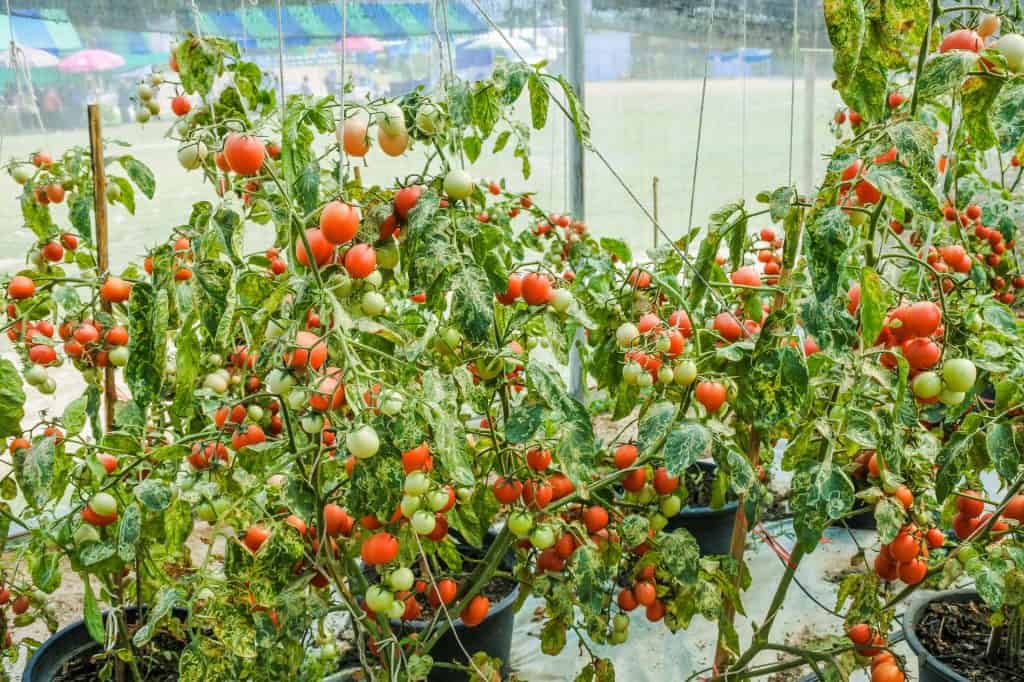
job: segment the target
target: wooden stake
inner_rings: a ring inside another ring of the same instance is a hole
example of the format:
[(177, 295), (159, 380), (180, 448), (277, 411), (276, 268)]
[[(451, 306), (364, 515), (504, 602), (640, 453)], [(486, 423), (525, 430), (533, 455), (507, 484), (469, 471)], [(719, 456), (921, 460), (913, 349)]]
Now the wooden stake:
[(653, 243), (654, 247), (658, 247), (659, 233), (658, 225), (660, 225), (659, 214), (658, 192), (659, 178), (654, 175), (652, 182), (653, 204), (653, 215), (654, 219), (653, 232)]
[[(109, 248), (105, 172), (101, 126), (101, 112), (98, 104), (91, 104), (87, 107), (89, 130), (91, 159), (93, 175), (93, 185), (95, 220), (95, 236), (97, 256), (97, 267), (100, 277), (106, 277), (109, 269)], [(105, 430), (109, 432), (114, 428), (114, 413), (116, 402), (116, 387), (113, 367), (108, 364), (104, 371)], [(109, 313), (111, 309), (109, 302), (101, 302), (102, 309)]]

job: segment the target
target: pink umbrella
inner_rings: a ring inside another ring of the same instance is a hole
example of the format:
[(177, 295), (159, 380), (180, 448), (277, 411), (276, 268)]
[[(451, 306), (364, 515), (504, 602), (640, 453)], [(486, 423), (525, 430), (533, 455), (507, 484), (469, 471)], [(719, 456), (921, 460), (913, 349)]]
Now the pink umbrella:
[(86, 49), (72, 54), (60, 61), (58, 65), (59, 70), (66, 73), (85, 73), (110, 70), (118, 68), (125, 64), (125, 60), (118, 54), (99, 49)]
[(378, 40), (368, 36), (354, 36), (346, 38), (344, 41), (338, 41), (335, 46), (336, 51), (343, 49), (349, 52), (376, 52), (383, 51), (386, 47)]

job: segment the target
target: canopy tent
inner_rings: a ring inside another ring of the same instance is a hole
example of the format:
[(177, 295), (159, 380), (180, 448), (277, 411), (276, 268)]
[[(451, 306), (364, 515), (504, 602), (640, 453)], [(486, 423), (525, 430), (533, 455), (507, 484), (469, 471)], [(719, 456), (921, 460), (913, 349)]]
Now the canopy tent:
[[(434, 33), (430, 2), (376, 3), (349, 3), (347, 13), (347, 31), (350, 36), (365, 36), (380, 39), (392, 39), (430, 35)], [(269, 49), (277, 47), (278, 33), (278, 21), (276, 8), (250, 7), (226, 12), (202, 12), (198, 20), (202, 32), (219, 35), (239, 42), (244, 49)], [(286, 48), (325, 43), (334, 44), (339, 38), (342, 20), (337, 2), (323, 2), (315, 4), (289, 4), (282, 7), (281, 28)], [(487, 30), (484, 20), (472, 9), (460, 0), (448, 2), (448, 30), (454, 34), (481, 33)]]
[(0, 44), (8, 45), (12, 38), (21, 45), (56, 53), (81, 49), (83, 45), (76, 29), (70, 21), (66, 12), (59, 9), (20, 9), (12, 12), (13, 16), (4, 15), (0, 16)]

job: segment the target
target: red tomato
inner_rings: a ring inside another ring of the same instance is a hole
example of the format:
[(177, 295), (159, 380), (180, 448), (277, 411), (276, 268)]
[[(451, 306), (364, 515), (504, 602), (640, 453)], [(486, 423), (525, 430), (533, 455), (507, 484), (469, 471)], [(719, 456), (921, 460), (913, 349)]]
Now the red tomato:
[(397, 191), (394, 198), (395, 212), (401, 220), (407, 219), (409, 213), (417, 203), (424, 190), (422, 186), (411, 186), (404, 187)]
[(263, 164), (266, 152), (264, 144), (256, 137), (248, 135), (233, 134), (226, 138), (224, 145), (224, 156), (231, 169), (240, 175), (251, 176), (258, 174)]
[(178, 95), (172, 99), (171, 108), (174, 114), (179, 117), (184, 116), (190, 112), (191, 108), (191, 101), (184, 95)]
[(127, 301), (130, 295), (131, 287), (129, 283), (119, 278), (111, 276), (107, 278), (101, 287), (100, 292), (101, 298), (105, 301), (113, 303), (117, 303)]
[(510, 273), (508, 280), (508, 284), (505, 293), (498, 295), (497, 298), (499, 302), (505, 305), (512, 305), (522, 295), (522, 277), (515, 273)]
[(399, 541), (387, 532), (379, 532), (367, 539), (363, 544), (361, 548), (361, 557), (364, 563), (371, 566), (376, 565), (386, 564), (394, 560), (398, 553), (399, 549)]
[(521, 497), (523, 490), (523, 484), (516, 480), (499, 477), (492, 486), (493, 493), (498, 501), (503, 504), (510, 504)]
[[(334, 247), (327, 239), (321, 230), (317, 228), (308, 228), (305, 234), (315, 261), (317, 266), (323, 266), (329, 261), (334, 251)], [(309, 259), (305, 246), (300, 238), (296, 243), (296, 256), (300, 264), (306, 267), (310, 266)]]
[(695, 394), (697, 401), (701, 403), (709, 413), (717, 412), (720, 407), (725, 403), (727, 394), (725, 386), (719, 382), (700, 382), (696, 385)]
[(522, 282), (522, 296), (525, 302), (529, 305), (543, 305), (548, 303), (551, 299), (553, 293), (551, 283), (545, 275), (532, 272), (524, 276)]
[(732, 342), (738, 340), (743, 334), (743, 329), (735, 318), (735, 316), (728, 312), (721, 312), (714, 319), (713, 326), (714, 330), (720, 334), (726, 341)]
[(940, 52), (944, 53), (951, 50), (965, 50), (975, 52), (980, 51), (983, 46), (983, 42), (979, 35), (974, 31), (970, 29), (959, 29), (948, 34), (943, 40), (940, 46)]
[(12, 278), (8, 286), (7, 292), (9, 297), (15, 300), (21, 300), (31, 297), (35, 292), (35, 286), (33, 280), (25, 276), (19, 275)]
[(327, 345), (315, 334), (304, 330), (297, 332), (294, 343), (294, 351), (286, 351), (284, 355), (284, 362), (294, 369), (302, 369), (309, 365), (312, 369), (316, 370), (323, 366), (327, 356)]
[(356, 236), (359, 226), (360, 216), (357, 208), (349, 204), (339, 201), (332, 201), (326, 205), (320, 215), (319, 224), (320, 229), (327, 241), (335, 245), (349, 242)]
[(582, 519), (589, 533), (595, 533), (606, 527), (609, 521), (609, 517), (608, 513), (603, 507), (597, 506), (592, 506), (583, 511)]
[(657, 493), (661, 495), (668, 495), (675, 491), (679, 486), (680, 480), (678, 476), (671, 476), (665, 467), (659, 467), (654, 471), (653, 481), (653, 485)]
[(256, 553), (267, 539), (269, 538), (270, 534), (268, 530), (261, 526), (256, 525), (250, 527), (247, 531), (243, 539), (243, 543), (251, 552)]
[(925, 338), (915, 338), (905, 341), (902, 345), (902, 349), (904, 356), (912, 369), (924, 370), (930, 368), (935, 365), (939, 358), (941, 352), (938, 346), (932, 340)]
[(345, 253), (344, 264), (346, 270), (351, 277), (358, 279), (363, 279), (367, 277), (376, 269), (377, 261), (376, 252), (372, 246), (368, 244), (357, 244), (351, 248)]
[(979, 492), (971, 490), (965, 490), (957, 495), (956, 504), (957, 510), (966, 517), (971, 518), (980, 516), (984, 509), (984, 502)]
[(623, 444), (618, 447), (614, 454), (614, 463), (616, 468), (621, 470), (630, 467), (636, 462), (638, 455), (637, 448), (631, 444)]

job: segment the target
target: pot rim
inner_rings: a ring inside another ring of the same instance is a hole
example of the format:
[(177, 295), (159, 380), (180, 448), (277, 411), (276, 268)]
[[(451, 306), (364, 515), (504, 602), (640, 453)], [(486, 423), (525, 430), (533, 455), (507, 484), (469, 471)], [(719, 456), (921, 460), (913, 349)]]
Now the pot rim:
[(923, 616), (925, 608), (931, 603), (940, 601), (953, 602), (982, 601), (977, 590), (969, 588), (955, 590), (935, 591), (925, 591), (917, 593), (904, 614), (903, 625), (904, 636), (909, 646), (921, 663), (927, 665), (955, 682), (968, 682), (967, 678), (955, 671), (936, 657), (921, 643), (916, 634), (916, 627)]

